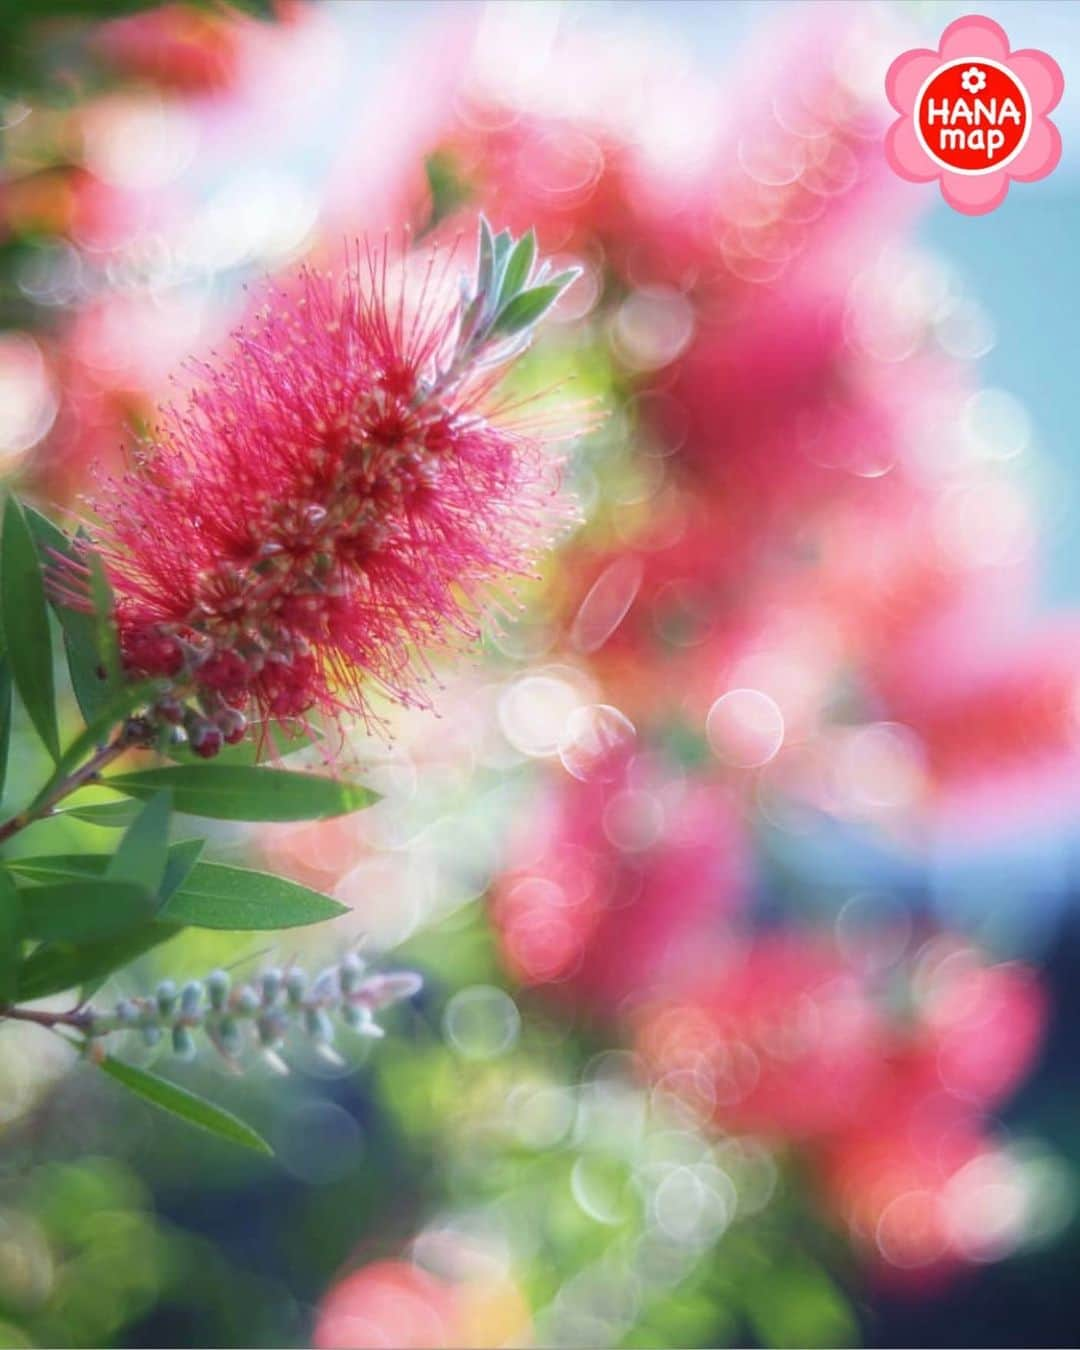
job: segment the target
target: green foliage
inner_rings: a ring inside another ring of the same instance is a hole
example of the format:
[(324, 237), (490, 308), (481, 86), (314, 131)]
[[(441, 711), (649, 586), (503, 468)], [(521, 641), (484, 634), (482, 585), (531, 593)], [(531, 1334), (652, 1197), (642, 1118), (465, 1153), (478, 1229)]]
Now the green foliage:
[(78, 943), (103, 939), (125, 933), (148, 922), (153, 916), (154, 898), (144, 886), (130, 882), (111, 882), (107, 884), (94, 880), (62, 882), (38, 886), (21, 893), (22, 929), (25, 936), (42, 940)]
[(86, 995), (112, 973), (182, 932), (180, 926), (154, 921), (115, 938), (81, 943), (41, 944), (23, 961), (17, 972), (17, 998), (24, 1003), (79, 987)]
[(10, 667), (5, 657), (0, 657), (0, 798), (3, 798), (10, 748), (12, 717), (12, 683)]
[(66, 807), (55, 814), (68, 817), (105, 828), (126, 828), (139, 812), (138, 801), (119, 799), (110, 801), (96, 802)]
[(289, 880), (252, 870), (207, 862), (196, 864), (188, 878), (162, 908), (159, 915), (160, 919), (192, 926), (239, 931), (266, 931), (303, 926), (326, 921), (347, 912), (347, 907), (317, 892)]
[[(106, 709), (113, 690), (100, 672), (103, 667), (103, 658), (115, 644), (115, 637), (110, 643), (112, 601), (105, 581), (98, 570), (93, 590), (94, 612), (88, 612), (52, 601), (53, 607), (61, 626), (69, 674), (76, 701), (87, 724), (91, 726)], [(64, 559), (70, 566), (79, 567), (87, 564), (73, 540), (47, 517), (27, 506), (24, 510), (27, 523), (35, 539), (40, 557), (46, 560)]]
[[(80, 988), (84, 1003), (111, 974), (190, 927), (231, 932), (269, 931), (319, 923), (343, 913), (345, 906), (305, 886), (260, 872), (201, 860), (205, 840), (168, 841), (174, 811), (224, 820), (319, 820), (360, 809), (379, 799), (370, 789), (314, 775), (260, 765), (313, 744), (318, 732), (287, 733), (276, 727), (256, 727), (247, 743), (227, 748), (219, 760), (209, 764), (177, 750), (178, 763), (116, 774), (101, 784), (100, 769), (153, 734), (142, 731), (146, 714), (165, 690), (162, 681), (125, 681), (114, 620), (114, 601), (101, 560), (45, 517), (8, 496), (0, 545), (0, 787), (11, 737), (12, 691), (56, 766), (26, 806), (0, 825), (1, 840), (53, 815), (121, 830), (111, 851), (95, 853), (49, 852), (0, 860), (0, 1007)], [(241, 1121), (176, 1085), (110, 1058), (102, 1067), (115, 1079), (154, 1104), (225, 1139), (268, 1153), (265, 1143)], [(61, 628), (71, 687), (85, 723), (61, 752), (50, 618), (53, 609)], [(107, 786), (124, 797), (86, 803), (66, 800), (86, 786)], [(68, 584), (87, 593), (87, 608), (65, 605), (63, 592)], [(77, 1017), (66, 1024), (69, 1034), (81, 1030)]]
[(136, 1095), (200, 1128), (228, 1141), (272, 1157), (272, 1150), (267, 1142), (249, 1126), (230, 1113), (178, 1085), (129, 1064), (108, 1057), (100, 1064), (103, 1071)]
[(48, 609), (38, 553), (22, 507), (15, 497), (9, 496), (4, 510), (3, 533), (0, 542), (0, 607), (6, 655), (14, 683), (32, 724), (52, 758), (58, 761), (60, 754)]
[[(346, 907), (318, 892), (291, 881), (253, 870), (217, 863), (194, 861), (193, 849), (201, 848), (202, 841), (186, 841), (171, 845), (167, 851), (166, 880), (182, 868), (181, 877), (168, 888), (155, 912), (158, 920), (167, 924), (240, 931), (270, 931), (322, 922), (346, 912)], [(79, 879), (108, 893), (94, 878), (107, 878), (112, 862), (107, 854), (66, 854), (10, 860), (7, 868), (35, 883), (53, 883)], [(43, 886), (37, 885), (26, 892), (32, 904)]]
[(177, 811), (221, 820), (275, 822), (323, 819), (347, 814), (370, 805), (379, 799), (376, 793), (361, 786), (299, 772), (248, 765), (192, 763), (111, 776), (107, 781), (108, 786), (131, 796), (144, 799), (163, 789), (171, 789)]
[(465, 350), (475, 352), (486, 346), (514, 341), (516, 350), (527, 344), (536, 325), (563, 292), (580, 275), (580, 269), (574, 268), (552, 277), (547, 263), (533, 274), (538, 251), (535, 233), (531, 230), (515, 242), (507, 229), (494, 236), (486, 219), (481, 217), (475, 287), (463, 313), (461, 335)]
[(19, 944), (21, 933), (19, 898), (16, 889), (9, 876), (0, 871), (0, 1004), (8, 1004), (15, 997)]
[(168, 831), (171, 808), (171, 794), (166, 789), (151, 797), (146, 805), (125, 832), (105, 869), (105, 879), (115, 882), (129, 882), (155, 894), (159, 892), (164, 880), (168, 859)]

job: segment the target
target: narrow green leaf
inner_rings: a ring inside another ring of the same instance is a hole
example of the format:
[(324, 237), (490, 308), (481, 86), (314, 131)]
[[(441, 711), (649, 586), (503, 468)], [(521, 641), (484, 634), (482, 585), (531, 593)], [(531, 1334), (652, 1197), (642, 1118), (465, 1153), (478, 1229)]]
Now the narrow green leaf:
[(84, 822), (107, 828), (125, 828), (134, 820), (139, 810), (138, 803), (127, 798), (109, 801), (97, 802), (63, 808), (55, 814), (60, 815), (67, 815)]
[(520, 293), (505, 306), (496, 317), (491, 330), (493, 335), (512, 336), (534, 325), (551, 307), (561, 293), (563, 287), (553, 281)]
[[(110, 695), (108, 684), (99, 669), (100, 664), (97, 615), (53, 601), (53, 607), (61, 625), (68, 668), (74, 694), (84, 719), (89, 723), (97, 717)], [(85, 568), (85, 562), (72, 539), (49, 519), (28, 506), (25, 510), (27, 522), (36, 541), (40, 555), (46, 567), (50, 565), (54, 553)]]
[(115, 600), (101, 558), (96, 552), (91, 551), (86, 555), (90, 574), (90, 592), (96, 623), (96, 653), (108, 687), (113, 690), (120, 684), (122, 677), (121, 653), (114, 620)]
[(12, 683), (10, 667), (6, 657), (0, 657), (0, 798), (2, 798), (5, 784), (9, 756), (12, 713)]
[(536, 257), (537, 245), (535, 231), (530, 229), (515, 245), (507, 261), (499, 292), (499, 306), (504, 306), (522, 291), (528, 280)]
[[(33, 881), (48, 881), (72, 879), (104, 878), (111, 859), (110, 853), (85, 852), (29, 856), (3, 860), (3, 866)], [(187, 872), (197, 859), (206, 841), (188, 840), (169, 845), (165, 880), (161, 884), (159, 893), (163, 896), (170, 894), (169, 885), (178, 872), (171, 870), (174, 866)], [(134, 811), (139, 812), (140, 807), (136, 806)]]
[(115, 882), (102, 879), (86, 878), (31, 887), (21, 892), (24, 934), (40, 940), (78, 943), (98, 940), (131, 930), (147, 922), (153, 915), (153, 899), (146, 888), (129, 882)]
[(96, 988), (114, 971), (126, 965), (153, 948), (169, 940), (183, 930), (179, 926), (154, 922), (118, 937), (80, 944), (62, 943), (40, 945), (23, 962), (18, 972), (18, 997), (20, 1001), (29, 1001), (81, 987), (85, 990)]
[(230, 1142), (241, 1145), (267, 1156), (274, 1156), (271, 1147), (256, 1131), (232, 1114), (174, 1083), (108, 1056), (101, 1064), (102, 1070), (133, 1092), (162, 1109)]
[(378, 794), (364, 787), (304, 773), (255, 766), (200, 764), (183, 764), (109, 777), (105, 782), (111, 788), (143, 800), (164, 788), (172, 789), (175, 810), (216, 819), (251, 821), (282, 821), (322, 819), (346, 814), (370, 805), (379, 799)]
[(42, 882), (103, 877), (110, 855), (85, 853), (49, 855), (4, 859), (3, 866), (16, 874), (37, 882)]
[(45, 589), (36, 548), (20, 503), (14, 496), (9, 496), (4, 511), (3, 535), (0, 541), (0, 603), (5, 648), (15, 686), (37, 733), (55, 761), (60, 755), (52, 664), (52, 649)]
[(192, 926), (233, 931), (267, 931), (307, 925), (331, 919), (347, 911), (347, 907), (317, 891), (269, 874), (210, 862), (199, 862), (159, 912), (160, 919)]
[(478, 261), (476, 294), (481, 297), (490, 294), (494, 275), (494, 242), (490, 227), (485, 217), (481, 214), (479, 223)]
[(186, 881), (199, 859), (207, 841), (203, 839), (189, 839), (170, 846), (164, 876), (158, 892), (160, 902), (159, 911)]
[(496, 280), (500, 279), (501, 273), (510, 252), (512, 244), (512, 235), (508, 229), (504, 229), (495, 236), (493, 243)]
[(105, 877), (112, 881), (131, 883), (154, 895), (158, 893), (164, 879), (168, 860), (168, 832), (172, 803), (171, 793), (166, 789), (153, 795), (135, 820), (127, 829), (106, 868)]
[(19, 958), (19, 945), (21, 934), (20, 899), (16, 888), (7, 873), (0, 872), (0, 1004), (9, 1004), (14, 1000), (16, 991), (16, 977)]

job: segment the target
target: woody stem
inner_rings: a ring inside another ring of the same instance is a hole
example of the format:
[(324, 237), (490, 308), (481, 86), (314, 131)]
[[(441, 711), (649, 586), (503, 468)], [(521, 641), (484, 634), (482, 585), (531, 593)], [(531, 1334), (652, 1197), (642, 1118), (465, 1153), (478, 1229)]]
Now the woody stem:
[(108, 744), (102, 746), (82, 765), (58, 781), (42, 798), (0, 825), (0, 845), (31, 824), (50, 815), (58, 803), (82, 787), (95, 780), (101, 771), (133, 745), (135, 740), (125, 725)]

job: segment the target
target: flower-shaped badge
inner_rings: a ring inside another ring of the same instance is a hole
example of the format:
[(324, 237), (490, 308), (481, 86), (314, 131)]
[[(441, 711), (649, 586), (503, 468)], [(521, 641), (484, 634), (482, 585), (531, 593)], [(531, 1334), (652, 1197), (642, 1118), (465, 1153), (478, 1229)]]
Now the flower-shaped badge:
[(945, 28), (937, 50), (912, 49), (894, 60), (886, 76), (886, 93), (891, 104), (901, 115), (888, 130), (885, 147), (888, 161), (898, 175), (916, 183), (938, 179), (944, 199), (958, 211), (975, 216), (997, 208), (1007, 195), (1011, 178), (1025, 183), (1045, 177), (1056, 167), (1061, 155), (1061, 136), (1048, 116), (1062, 97), (1064, 81), (1059, 65), (1044, 52), (1032, 49), (1010, 52), (1008, 36), (996, 22), (981, 16), (966, 16)]

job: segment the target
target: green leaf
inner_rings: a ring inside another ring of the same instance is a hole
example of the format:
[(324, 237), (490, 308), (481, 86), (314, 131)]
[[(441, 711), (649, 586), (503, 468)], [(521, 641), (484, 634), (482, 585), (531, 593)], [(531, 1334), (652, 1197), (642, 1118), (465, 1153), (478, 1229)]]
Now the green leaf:
[[(33, 881), (47, 881), (73, 879), (104, 878), (111, 859), (111, 854), (99, 852), (85, 852), (43, 855), (4, 859), (2, 866)], [(206, 841), (188, 840), (169, 845), (165, 879), (161, 884), (159, 893), (163, 896), (170, 894), (169, 885), (177, 873), (171, 870), (173, 866), (185, 869), (183, 875), (193, 866)], [(135, 805), (136, 814), (142, 809)]]
[(102, 1070), (133, 1092), (162, 1109), (222, 1138), (268, 1156), (274, 1156), (268, 1143), (249, 1126), (230, 1113), (174, 1083), (108, 1056), (101, 1064)]
[(27, 936), (42, 940), (78, 943), (114, 936), (139, 926), (149, 920), (153, 913), (153, 898), (146, 888), (129, 882), (117, 882), (89, 878), (36, 886), (22, 891), (23, 930)]
[(109, 880), (133, 884), (156, 896), (164, 879), (168, 860), (168, 832), (172, 803), (171, 793), (167, 789), (153, 795), (125, 833), (106, 868), (105, 875)]
[(192, 926), (233, 931), (266, 931), (307, 925), (331, 919), (347, 911), (347, 907), (321, 893), (285, 879), (256, 871), (208, 862), (199, 862), (159, 912), (160, 919)]
[(495, 236), (493, 243), (496, 280), (500, 277), (503, 268), (510, 252), (512, 244), (512, 235), (508, 229), (504, 229)]
[(206, 843), (205, 839), (191, 839), (171, 845), (168, 851), (168, 859), (163, 879), (158, 891), (162, 907), (186, 881), (199, 859)]
[(5, 656), (0, 658), (0, 799), (3, 795), (9, 755), (12, 714), (12, 683), (10, 666)]
[(492, 335), (512, 336), (536, 324), (552, 306), (565, 287), (555, 282), (549, 282), (520, 293), (501, 310), (492, 326)]
[(180, 927), (154, 921), (119, 937), (80, 944), (60, 943), (39, 946), (23, 962), (18, 973), (18, 997), (20, 1001), (29, 1001), (66, 991), (81, 986), (84, 990), (96, 987), (115, 970), (130, 963), (153, 948), (169, 940), (182, 931)]
[(508, 259), (500, 288), (499, 305), (504, 306), (522, 291), (528, 280), (536, 257), (537, 245), (535, 231), (530, 229), (515, 245)]
[[(321, 893), (273, 875), (217, 863), (198, 861), (205, 840), (189, 840), (170, 845), (157, 918), (166, 923), (226, 930), (267, 931), (322, 922), (346, 912), (347, 907)], [(107, 854), (84, 853), (6, 860), (6, 868), (36, 883), (90, 882), (105, 875), (110, 860)], [(26, 903), (31, 906), (44, 887), (33, 886), (25, 891)]]
[[(99, 669), (98, 615), (69, 607), (54, 600), (53, 605), (63, 632), (65, 652), (73, 691), (83, 717), (89, 724), (98, 716), (110, 695), (110, 690)], [(28, 506), (25, 510), (27, 522), (35, 538), (40, 553), (48, 566), (49, 554), (56, 554), (84, 568), (87, 564), (72, 539), (49, 519)]]
[(35, 545), (20, 503), (10, 495), (5, 506), (3, 532), (0, 542), (0, 607), (6, 652), (15, 686), (37, 733), (54, 760), (60, 756), (52, 662), (52, 649), (47, 604), (41, 569)]
[(122, 664), (118, 637), (114, 620), (115, 600), (101, 557), (91, 550), (86, 556), (90, 574), (90, 592), (96, 623), (96, 644), (98, 661), (105, 672), (105, 679), (109, 688), (116, 688), (122, 679)]
[(98, 802), (64, 808), (56, 812), (57, 815), (67, 815), (84, 822), (107, 828), (126, 828), (135, 818), (140, 808), (137, 803), (129, 799), (117, 799), (117, 800)]
[(16, 975), (19, 957), (19, 944), (21, 935), (20, 902), (17, 890), (7, 874), (0, 872), (0, 1004), (9, 1004), (14, 1000), (16, 989)]
[(490, 227), (485, 217), (481, 214), (479, 222), (478, 261), (476, 292), (478, 296), (482, 297), (490, 293), (494, 276), (494, 243)]
[(216, 819), (247, 821), (284, 821), (321, 819), (343, 815), (370, 805), (379, 799), (378, 794), (364, 787), (304, 773), (253, 766), (201, 764), (186, 764), (153, 769), (139, 773), (115, 775), (105, 780), (107, 787), (144, 799), (163, 789), (172, 789), (175, 810)]
[(85, 853), (49, 855), (4, 859), (3, 867), (17, 874), (39, 882), (97, 877), (103, 877), (110, 855)]

